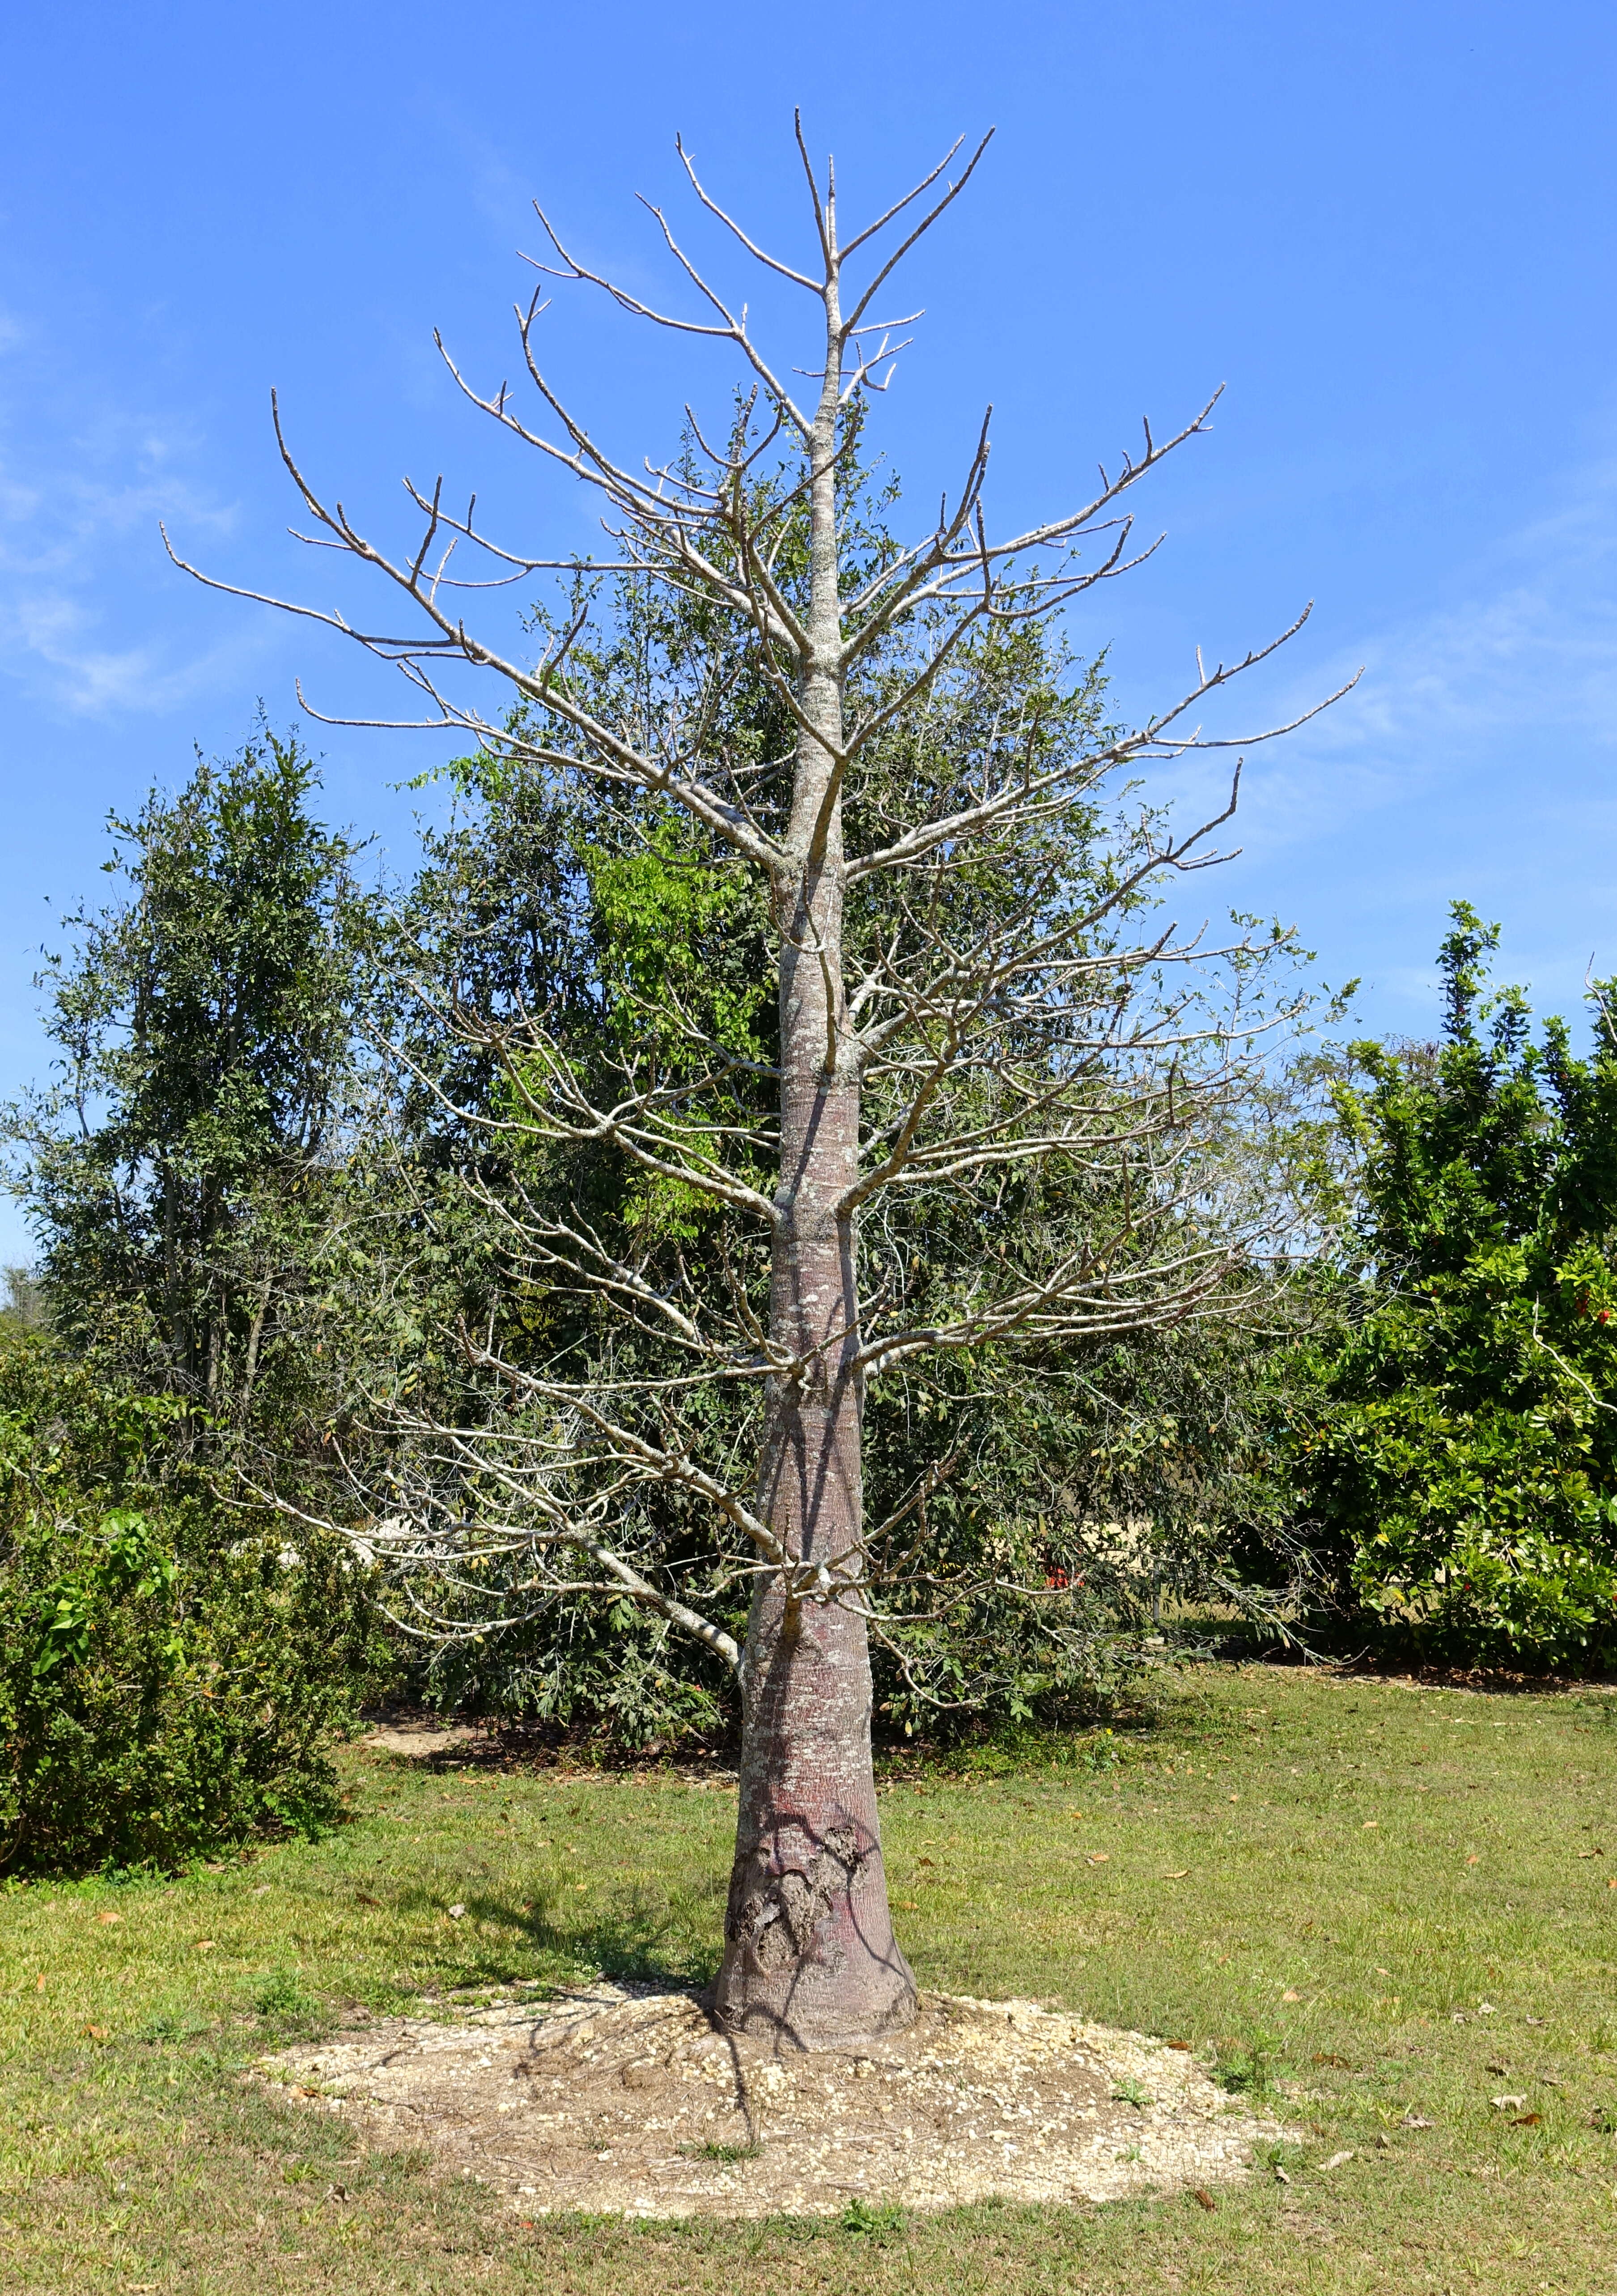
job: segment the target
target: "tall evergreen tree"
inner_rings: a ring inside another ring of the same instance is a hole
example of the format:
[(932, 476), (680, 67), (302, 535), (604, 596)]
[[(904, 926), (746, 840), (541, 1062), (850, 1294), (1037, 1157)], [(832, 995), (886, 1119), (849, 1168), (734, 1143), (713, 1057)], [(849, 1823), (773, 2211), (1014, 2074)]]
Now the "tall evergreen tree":
[(201, 764), (177, 795), (154, 791), (136, 815), (110, 820), (116, 851), (106, 865), (123, 897), (67, 919), (70, 939), (45, 963), (46, 1030), (57, 1052), (53, 1086), (9, 1114), (16, 1185), (38, 1242), (37, 1276), (59, 1335), (184, 1400), (195, 1430), (241, 1422), (265, 1406), (265, 1383), (296, 1386), (306, 1374), (290, 1343), (318, 1222), (316, 1201), (339, 1142), (351, 1075), (361, 904), (352, 875), (353, 847), (311, 816), (317, 772), (298, 744), (264, 730), (228, 761)]
[[(767, 1123), (775, 1052), (767, 912), (747, 881), (635, 796), (481, 756), (454, 767), (455, 810), (393, 919), (391, 960), (398, 1084), (389, 1136), (369, 1141), (345, 1228), (348, 1249), (330, 1344), (353, 1349), (363, 1415), (385, 1421), (389, 1396), (437, 1394), (439, 1413), (474, 1420), (486, 1405), (467, 1357), (488, 1347), (527, 1373), (560, 1359), (625, 1372), (627, 1340), (616, 1317), (557, 1266), (519, 1248), (527, 1219), (587, 1220), (622, 1259), (718, 1301), (734, 1272), (727, 1232), (698, 1191), (655, 1182), (598, 1143), (541, 1143), (525, 1124), (496, 1037), (539, 1012), (576, 1063), (617, 1058), (687, 1013), (749, 1058), (730, 1086), (749, 1123)], [(1230, 1286), (1232, 1313), (1072, 1343), (983, 1348), (911, 1359), (865, 1396), (865, 1496), (874, 1522), (894, 1521), (872, 1651), (876, 1704), (889, 1724), (935, 1732), (977, 1716), (1091, 1711), (1126, 1681), (1153, 1593), (1229, 1595), (1232, 1546), (1270, 1582), (1284, 1492), (1272, 1437), (1276, 1362), (1298, 1330), (1299, 1298), (1248, 1265)], [(534, 1569), (528, 1552), (492, 1546), (455, 1573), (439, 1543), (420, 1552), (399, 1589), (401, 1621), (422, 1640), (436, 1697), (607, 1730), (637, 1743), (720, 1720), (725, 1668), (654, 1607)], [(1082, 739), (1104, 711), (1105, 685), (1033, 626), (966, 645), (927, 731), (938, 755), (958, 753), (997, 720), (1042, 719), (1049, 743)], [(863, 1283), (875, 1292), (900, 1264), (916, 1315), (947, 1308), (981, 1269), (984, 1229), (974, 1207), (943, 1189), (896, 1196), (857, 1240)], [(669, 1598), (693, 1603), (738, 1641), (746, 1628), (746, 1587), (675, 1480), (637, 1496), (633, 1567)], [(589, 668), (593, 708), (660, 685), (683, 653), (710, 643), (700, 613), (625, 584)], [(1081, 1167), (1054, 1160), (1001, 1217), (1033, 1230), (1033, 1250), (1081, 1249), (1100, 1217), (1120, 1220)], [(1230, 1121), (1221, 1176), (1250, 1159), (1249, 1196), (1278, 1199), (1292, 1181), (1287, 1096), (1271, 1088)], [(784, 735), (778, 700), (741, 662), (727, 683), (720, 738), (730, 750), (766, 754)], [(709, 1440), (753, 1442), (755, 1384), (739, 1379), (704, 1399)], [(1072, 868), (1108, 866), (1113, 827), (1101, 808), (1073, 807), (1061, 824)], [(1021, 897), (1017, 877), (978, 871), (970, 895), (981, 919)], [(644, 1331), (635, 1338), (642, 1373), (654, 1352)]]

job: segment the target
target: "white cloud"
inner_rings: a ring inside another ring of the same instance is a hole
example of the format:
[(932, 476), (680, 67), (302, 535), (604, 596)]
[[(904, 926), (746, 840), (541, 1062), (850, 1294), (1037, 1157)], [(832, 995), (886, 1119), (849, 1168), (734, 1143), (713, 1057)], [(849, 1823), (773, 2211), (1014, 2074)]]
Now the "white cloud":
[[(1508, 775), (1513, 758), (1527, 775), (1551, 753), (1579, 760), (1610, 751), (1617, 739), (1617, 461), (1602, 461), (1574, 474), (1555, 512), (1504, 537), (1468, 570), (1458, 602), (1401, 623), (1367, 628), (1303, 682), (1295, 678), (1272, 706), (1275, 723), (1288, 718), (1364, 667), (1356, 689), (1296, 734), (1250, 751), (1240, 832), (1246, 853), (1263, 861), (1342, 831), (1349, 824), (1450, 793), (1458, 807), (1486, 779)], [(1225, 767), (1201, 762), (1185, 776), (1186, 801), (1214, 789)], [(1546, 810), (1560, 802), (1566, 777), (1543, 775), (1539, 800)]]
[[(1605, 455), (1567, 473), (1545, 514), (1523, 522), (1452, 571), (1441, 603), (1399, 620), (1369, 621), (1329, 660), (1315, 660), (1261, 696), (1268, 723), (1285, 722), (1365, 665), (1357, 689), (1294, 735), (1249, 750), (1240, 811), (1226, 839), (1244, 855), (1233, 877), (1196, 881), (1213, 911), (1227, 900), (1297, 921), (1331, 981), (1365, 975), (1362, 1016), (1373, 1027), (1420, 1031), (1436, 1025), (1434, 956), (1450, 901), (1462, 895), (1503, 924), (1499, 974), (1523, 982), (1541, 1012), (1579, 1013), (1588, 972), (1617, 972), (1617, 456)], [(1181, 816), (1215, 812), (1227, 792), (1229, 752), (1186, 759), (1175, 777)], [(1259, 693), (1226, 705), (1212, 733), (1243, 732), (1261, 719)]]
[[(5, 639), (0, 660), (7, 676), (42, 693), (53, 706), (75, 714), (109, 715), (124, 709), (163, 710), (248, 662), (261, 643), (245, 631), (227, 646), (186, 647), (184, 616), (167, 611), (152, 630), (151, 578), (159, 562), (159, 517), (182, 520), (189, 529), (229, 533), (236, 511), (186, 474), (200, 453), (195, 435), (137, 411), (107, 410), (89, 416), (75, 403), (71, 426), (56, 422), (46, 344), (15, 315), (0, 315), (0, 348), (29, 346), (40, 355), (12, 367), (0, 418), (0, 628)], [(117, 600), (118, 640), (109, 644), (102, 636), (109, 594)]]
[(74, 712), (101, 716), (122, 709), (164, 710), (175, 707), (241, 663), (249, 647), (237, 641), (200, 654), (176, 659), (160, 645), (135, 645), (115, 650), (98, 646), (93, 639), (97, 617), (74, 599), (60, 593), (34, 592), (0, 605), (0, 629), (50, 675), (54, 700)]

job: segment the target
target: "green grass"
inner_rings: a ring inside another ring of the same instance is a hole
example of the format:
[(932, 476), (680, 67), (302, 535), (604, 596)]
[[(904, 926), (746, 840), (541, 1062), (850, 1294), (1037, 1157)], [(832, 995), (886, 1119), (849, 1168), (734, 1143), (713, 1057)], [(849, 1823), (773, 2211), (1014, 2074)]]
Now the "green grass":
[(437, 2177), (425, 2155), (355, 2158), (339, 2118), (283, 2111), (241, 2073), (263, 2047), (370, 2009), (457, 2003), (598, 1972), (700, 1980), (713, 1966), (733, 1811), (727, 1792), (674, 1776), (433, 1769), (352, 1753), (353, 1823), (331, 1838), (175, 1877), (12, 1885), (0, 1893), (0, 2278), (6, 2291), (371, 2292), (551, 2291), (594, 2296), (731, 2289), (743, 2275), (772, 2291), (1114, 2292), (1617, 2291), (1617, 1698), (1474, 1694), (1280, 1670), (1202, 1667), (1170, 1677), (1155, 1726), (1106, 1740), (1027, 1747), (887, 1777), (884, 1823), (900, 1929), (923, 1983), (984, 1995), (1025, 1994), (1196, 2046), (1247, 2094), (1278, 2093), (1308, 2143), (1206, 2211), (1188, 2194), (1072, 2211), (984, 2206), (932, 2219), (869, 2209), (842, 2218), (736, 2227), (518, 2220), (475, 2184)]

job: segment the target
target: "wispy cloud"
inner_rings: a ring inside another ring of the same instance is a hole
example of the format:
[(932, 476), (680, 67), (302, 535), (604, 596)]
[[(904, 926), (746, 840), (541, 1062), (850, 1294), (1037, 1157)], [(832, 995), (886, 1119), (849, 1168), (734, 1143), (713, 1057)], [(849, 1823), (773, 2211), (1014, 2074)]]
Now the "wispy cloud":
[(174, 649), (154, 644), (108, 649), (94, 643), (98, 615), (69, 595), (46, 590), (0, 603), (0, 627), (7, 650), (20, 648), (36, 671), (50, 676), (57, 701), (89, 716), (129, 709), (160, 712), (174, 708), (242, 665), (245, 649), (237, 640), (200, 654), (179, 655)]
[[(127, 710), (163, 711), (225, 675), (241, 672), (257, 645), (245, 630), (229, 645), (190, 648), (170, 612), (151, 634), (134, 635), (152, 619), (147, 602), (159, 516), (181, 517), (190, 529), (226, 535), (235, 525), (236, 510), (189, 474), (201, 450), (193, 434), (144, 414), (113, 409), (88, 414), (76, 404), (71, 422), (58, 420), (48, 386), (49, 348), (40, 331), (16, 314), (0, 313), (0, 353), (12, 353), (0, 393), (0, 668), (67, 712), (99, 716)], [(103, 635), (110, 619), (119, 626), (116, 640)]]
[[(1501, 971), (1528, 985), (1539, 1008), (1572, 1013), (1582, 1005), (1587, 972), (1617, 970), (1617, 454), (1568, 472), (1545, 514), (1523, 522), (1449, 571), (1442, 603), (1396, 620), (1366, 621), (1331, 660), (1318, 660), (1265, 698), (1269, 723), (1284, 722), (1364, 666), (1354, 691), (1294, 735), (1249, 750), (1240, 812), (1229, 840), (1243, 856), (1231, 877), (1196, 881), (1211, 907), (1227, 899), (1297, 921), (1331, 980), (1366, 976), (1361, 1017), (1375, 1027), (1420, 1029), (1434, 1025), (1434, 954), (1450, 902), (1461, 894), (1502, 922)], [(1213, 812), (1228, 792), (1229, 752), (1186, 760), (1176, 778), (1182, 811)], [(1257, 693), (1229, 706), (1216, 733), (1244, 731), (1259, 716)]]
[[(1403, 622), (1368, 629), (1324, 668), (1327, 685), (1364, 665), (1358, 688), (1296, 737), (1253, 758), (1254, 803), (1248, 810), (1248, 849), (1270, 853), (1330, 832), (1368, 809), (1399, 808), (1449, 784), (1461, 803), (1467, 781), (1508, 770), (1513, 754), (1529, 773), (1548, 750), (1609, 755), (1617, 742), (1617, 458), (1588, 466), (1567, 481), (1556, 510), (1505, 537), (1466, 572), (1458, 601)], [(1297, 685), (1280, 704), (1282, 715), (1306, 699)], [(1555, 803), (1554, 782), (1545, 783), (1544, 802)]]

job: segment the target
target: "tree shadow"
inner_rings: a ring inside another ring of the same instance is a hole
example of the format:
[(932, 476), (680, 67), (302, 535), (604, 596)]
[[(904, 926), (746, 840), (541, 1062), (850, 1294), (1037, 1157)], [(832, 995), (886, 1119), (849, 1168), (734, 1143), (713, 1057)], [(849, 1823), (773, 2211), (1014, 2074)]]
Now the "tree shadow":
[(480, 1943), (486, 1950), (493, 1942), (486, 1931), (495, 1929), (508, 1940), (508, 1979), (519, 1973), (509, 1966), (510, 1948), (535, 1964), (589, 1970), (617, 1982), (650, 1984), (673, 1989), (704, 1988), (716, 1977), (722, 1950), (718, 1927), (703, 1889), (668, 1893), (638, 1883), (617, 1890), (608, 1907), (570, 1907), (560, 1890), (540, 1890), (524, 1903), (506, 1896), (467, 1897), (466, 1918), (481, 1925)]

